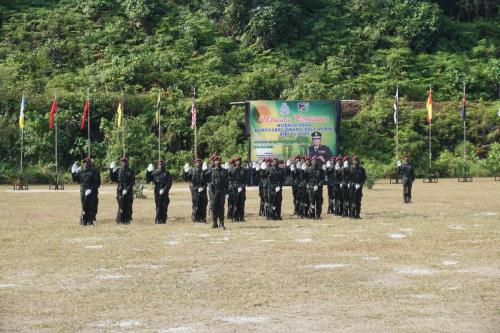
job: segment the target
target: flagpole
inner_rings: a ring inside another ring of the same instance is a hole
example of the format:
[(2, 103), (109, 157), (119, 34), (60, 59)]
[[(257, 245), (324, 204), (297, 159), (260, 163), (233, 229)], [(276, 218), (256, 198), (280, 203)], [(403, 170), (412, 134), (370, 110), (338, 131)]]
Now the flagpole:
[[(194, 124), (194, 137), (195, 153), (195, 157), (196, 159), (198, 155), (197, 154), (197, 118)], [(193, 103), (195, 103), (196, 93), (196, 88), (193, 88)], [(196, 111), (197, 113), (197, 110)]]
[[(431, 144), (432, 136), (432, 116), (430, 120), (429, 118), (429, 172), (431, 172), (432, 168), (432, 142)], [(432, 88), (430, 84), (429, 88), (430, 93), (432, 93)]]
[(23, 170), (23, 150), (24, 142), (23, 144), (24, 138), (24, 130), (25, 129), (21, 128), (21, 148), (20, 165), (20, 177), (22, 180)]
[(125, 138), (124, 133), (125, 125), (124, 108), (124, 100), (123, 93), (120, 102), (122, 111), (121, 115), (122, 125), (122, 149), (123, 155), (121, 156), (125, 157)]
[(160, 95), (158, 101), (158, 107), (157, 105), (158, 111), (157, 109), (158, 113), (158, 161), (161, 160), (161, 105), (160, 107), (161, 99), (161, 89), (159, 93)]
[(399, 118), (399, 88), (397, 84), (397, 102), (396, 100), (397, 105), (396, 114), (396, 160), (398, 160), (399, 154), (399, 136), (398, 132)]
[[(58, 131), (57, 124), (58, 112), (55, 112), (54, 116), (55, 126), (55, 170), (56, 174), (55, 181), (56, 188), (57, 190), (58, 180), (58, 141), (57, 143)], [(55, 94), (54, 98), (57, 104), (57, 97)]]
[(87, 99), (89, 104), (87, 117), (88, 137), (88, 158), (92, 157), (91, 156), (91, 141), (90, 132), (91, 134), (90, 125), (90, 102), (89, 89), (87, 89)]
[[(464, 171), (465, 173), (466, 164), (466, 117), (465, 112), (466, 104), (465, 106), (466, 101), (465, 96), (466, 90), (465, 86), (465, 82), (464, 81), (463, 88), (463, 103), (462, 108), (463, 106), (463, 124), (464, 150)], [(465, 178), (465, 174), (464, 173), (464, 176)]]

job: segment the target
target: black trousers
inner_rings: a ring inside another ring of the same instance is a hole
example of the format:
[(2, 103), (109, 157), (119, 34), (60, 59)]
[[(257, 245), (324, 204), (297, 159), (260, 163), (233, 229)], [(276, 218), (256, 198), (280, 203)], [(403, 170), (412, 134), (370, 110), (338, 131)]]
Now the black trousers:
[(323, 187), (318, 185), (318, 189), (314, 192), (314, 188), (310, 185), (307, 191), (308, 195), (309, 207), (309, 218), (318, 218), (320, 217), (322, 212), (323, 196)]
[(240, 192), (238, 192), (237, 188), (234, 188), (230, 194), (230, 199), (232, 199), (232, 212), (228, 213), (233, 220), (239, 222), (244, 221), (245, 204), (246, 200), (246, 192), (244, 189)]
[(116, 223), (119, 224), (130, 224), (130, 223), (132, 219), (132, 215), (133, 211), (132, 212), (133, 200), (133, 193), (127, 193), (126, 195), (122, 195), (120, 192), (117, 197), (118, 206), (118, 210), (116, 219)]
[(86, 197), (83, 192), (81, 195), (81, 203), (82, 209), (80, 221), (80, 225), (92, 225), (96, 219), (97, 210), (98, 206), (98, 193), (92, 193)]
[(224, 226), (224, 213), (225, 197), (225, 193), (222, 191), (213, 191), (215, 192), (211, 192), (210, 196), (211, 200), (211, 209), (213, 225), (215, 227)]
[(192, 197), (192, 221), (195, 222), (206, 222), (207, 206), (208, 202), (207, 193), (207, 191), (205, 190), (199, 193), (197, 189), (191, 191)]
[(156, 212), (155, 223), (158, 224), (165, 224), (167, 220), (168, 211), (168, 207), (170, 202), (168, 193), (165, 193), (162, 195), (159, 194), (159, 191), (155, 190), (155, 198)]
[(409, 179), (403, 179), (403, 193), (404, 201), (406, 202), (410, 202), (412, 197), (411, 193), (412, 187), (412, 181)]
[(275, 185), (271, 185), (268, 189), (268, 196), (269, 204), (267, 218), (272, 220), (281, 219), (282, 197), (282, 189), (278, 192), (276, 192), (276, 186)]

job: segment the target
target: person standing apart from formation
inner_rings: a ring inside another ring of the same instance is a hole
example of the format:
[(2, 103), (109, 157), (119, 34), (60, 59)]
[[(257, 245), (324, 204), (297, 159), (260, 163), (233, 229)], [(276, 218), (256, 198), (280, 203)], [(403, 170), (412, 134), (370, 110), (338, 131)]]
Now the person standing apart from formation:
[(157, 162), (157, 171), (154, 170), (153, 164), (149, 164), (146, 175), (146, 182), (154, 182), (154, 191), (156, 210), (155, 224), (166, 224), (168, 215), (169, 197), (169, 192), (172, 185), (172, 177), (168, 170), (166, 170), (165, 163), (162, 159)]
[(410, 157), (408, 153), (404, 155), (404, 161), (402, 165), (398, 159), (397, 164), (399, 177), (403, 179), (403, 198), (405, 203), (412, 203), (412, 196), (411, 192), (412, 188), (412, 184), (415, 180), (414, 167), (410, 161)]
[(323, 200), (323, 186), (325, 178), (325, 174), (323, 169), (321, 165), (321, 160), (316, 156), (312, 158), (312, 166), (308, 168), (306, 174), (307, 190), (309, 205), (308, 217), (311, 219), (321, 219), (322, 208)]
[(120, 161), (120, 166), (118, 169), (114, 161), (111, 163), (109, 171), (111, 181), (118, 183), (117, 188), (117, 194), (118, 210), (116, 220), (116, 224), (130, 224), (132, 217), (133, 195), (133, 191), (135, 183), (135, 171), (129, 168), (128, 158), (123, 156)]
[(281, 214), (282, 202), (282, 188), (284, 184), (285, 179), (285, 175), (282, 169), (278, 166), (279, 160), (275, 157), (272, 161), (271, 167), (267, 170), (268, 188), (268, 196), (269, 204), (267, 219), (272, 220), (282, 220)]
[(101, 179), (99, 171), (96, 170), (91, 159), (88, 157), (83, 160), (83, 170), (74, 163), (71, 169), (73, 181), (80, 183), (80, 196), (82, 209), (81, 213), (80, 224), (85, 226), (88, 225), (94, 225), (94, 220), (95, 222), (98, 206), (98, 189), (101, 184)]

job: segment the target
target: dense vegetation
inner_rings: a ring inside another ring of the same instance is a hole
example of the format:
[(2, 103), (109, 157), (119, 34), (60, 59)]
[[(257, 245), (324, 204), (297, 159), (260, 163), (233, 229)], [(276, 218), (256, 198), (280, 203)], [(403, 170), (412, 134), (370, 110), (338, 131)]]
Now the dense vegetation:
[(469, 103), (468, 129), (470, 162), (475, 173), (484, 173), (486, 168), (499, 163), (500, 119), (497, 114), (500, 91), (500, 21), (498, 1), (487, 0), (197, 0), (0, 0), (0, 177), (15, 178), (19, 162), (20, 138), (17, 120), (22, 93), (26, 95), (25, 161), (29, 164), (27, 171), (39, 179), (50, 173), (53, 161), (53, 131), (48, 131), (48, 116), (52, 95), (58, 94), (60, 165), (65, 169), (85, 155), (85, 132), (80, 132), (79, 123), (87, 90), (91, 97), (92, 155), (100, 166), (121, 154), (120, 134), (113, 122), (119, 97), (125, 95), (127, 152), (136, 168), (144, 169), (148, 161), (156, 159), (156, 141), (150, 129), (158, 92), (163, 91), (163, 147), (170, 169), (175, 170), (192, 156), (193, 137), (190, 125), (191, 92), (196, 88), (199, 113), (199, 148), (203, 158), (216, 150), (226, 157), (236, 154), (245, 155), (247, 143), (242, 130), (244, 126), (242, 107), (230, 107), (230, 102), (257, 99), (361, 99), (361, 110), (356, 116), (343, 122), (341, 153), (361, 155), (374, 173), (380, 174), (394, 164), (394, 126), (392, 122), (392, 96), (398, 83), (401, 97), (400, 149), (412, 153), (420, 173), (425, 172), (428, 161), (426, 147), (425, 104), (410, 101), (425, 101), (428, 88), (432, 84), (436, 111), (433, 124), (433, 150), (436, 166), (443, 175), (452, 175), (460, 165), (463, 133), (459, 113), (462, 84), (466, 84)]

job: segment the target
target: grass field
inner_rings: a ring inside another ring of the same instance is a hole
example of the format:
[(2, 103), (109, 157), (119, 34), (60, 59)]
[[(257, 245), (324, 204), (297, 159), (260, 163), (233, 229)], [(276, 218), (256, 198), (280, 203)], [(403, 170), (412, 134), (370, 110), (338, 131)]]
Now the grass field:
[(64, 192), (47, 192), (48, 187), (33, 187), (27, 192), (12, 192), (10, 187), (0, 187), (0, 332), (383, 332), (500, 332), (500, 183), (491, 179), (474, 179), (474, 183), (458, 183), (456, 179), (440, 180), (438, 184), (423, 184), (419, 179), (414, 186), (413, 204), (407, 205), (402, 202), (401, 186), (378, 182), (373, 190), (365, 190), (361, 220), (351, 220), (325, 215), (322, 221), (309, 221), (292, 217), (291, 190), (285, 188), (283, 222), (270, 222), (258, 217), (258, 193), (254, 188), (247, 191), (247, 223), (236, 224), (226, 223), (226, 232), (190, 222), (190, 195), (185, 184), (175, 184), (172, 190), (168, 225), (153, 225), (154, 201), (149, 191), (147, 199), (134, 201), (134, 221), (128, 226), (115, 226), (116, 203), (112, 186), (101, 187), (97, 227), (78, 226), (80, 208), (78, 186), (68, 186)]

